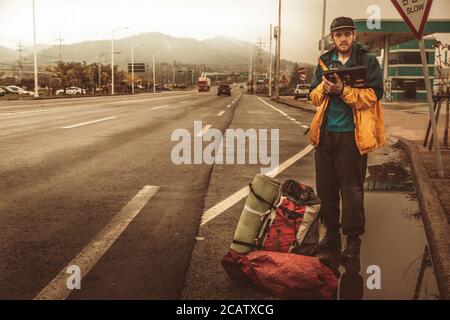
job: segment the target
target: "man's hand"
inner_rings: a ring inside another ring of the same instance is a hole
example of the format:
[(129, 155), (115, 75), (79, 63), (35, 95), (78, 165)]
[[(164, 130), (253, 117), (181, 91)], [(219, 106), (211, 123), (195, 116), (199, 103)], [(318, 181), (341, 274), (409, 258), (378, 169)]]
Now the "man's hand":
[(341, 95), (344, 89), (344, 85), (341, 80), (337, 74), (335, 74), (333, 75), (336, 83), (329, 81), (324, 77), (322, 77), (323, 82), (324, 84), (324, 88), (327, 94), (334, 94)]

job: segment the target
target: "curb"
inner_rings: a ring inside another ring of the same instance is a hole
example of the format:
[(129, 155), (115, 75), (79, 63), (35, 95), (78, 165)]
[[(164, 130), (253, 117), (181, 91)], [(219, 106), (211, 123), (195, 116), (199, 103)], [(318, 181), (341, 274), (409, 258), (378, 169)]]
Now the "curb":
[(310, 108), (299, 106), (289, 102), (283, 99), (272, 99), (272, 100), (288, 106), (291, 107), (298, 109), (300, 109), (307, 112), (312, 113), (316, 113), (316, 112), (315, 108), (312, 107)]
[(405, 150), (409, 157), (411, 164), (415, 182), (416, 189), (423, 221), (431, 253), (433, 263), (440, 293), (440, 298), (446, 300), (450, 300), (450, 226), (447, 222), (446, 215), (436, 194), (427, 172), (424, 167), (418, 148), (413, 142), (403, 138), (398, 138), (398, 145)]

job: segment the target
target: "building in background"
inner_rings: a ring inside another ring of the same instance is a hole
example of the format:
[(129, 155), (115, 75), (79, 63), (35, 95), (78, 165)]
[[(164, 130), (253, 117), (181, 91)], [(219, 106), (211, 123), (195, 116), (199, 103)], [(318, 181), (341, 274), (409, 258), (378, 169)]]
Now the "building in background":
[[(385, 81), (390, 82), (391, 95), (393, 100), (409, 100), (426, 101), (426, 91), (422, 67), (419, 44), (418, 40), (412, 40), (407, 42), (390, 47), (389, 52), (389, 68), (388, 77)], [(426, 55), (427, 56), (431, 87), (434, 88), (435, 70), (435, 49), (436, 39), (432, 38), (425, 39)]]

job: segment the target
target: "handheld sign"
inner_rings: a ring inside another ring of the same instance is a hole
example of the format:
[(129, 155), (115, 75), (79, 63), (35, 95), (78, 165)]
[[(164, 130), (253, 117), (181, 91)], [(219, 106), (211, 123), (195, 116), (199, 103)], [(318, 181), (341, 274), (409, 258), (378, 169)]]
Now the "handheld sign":
[(394, 5), (417, 39), (421, 39), (429, 14), (433, 0), (391, 0)]

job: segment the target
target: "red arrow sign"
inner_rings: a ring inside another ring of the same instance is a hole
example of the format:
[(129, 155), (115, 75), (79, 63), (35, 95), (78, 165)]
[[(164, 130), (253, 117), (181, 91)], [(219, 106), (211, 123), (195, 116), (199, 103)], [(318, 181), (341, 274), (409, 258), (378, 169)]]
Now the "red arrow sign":
[(391, 1), (398, 11), (413, 33), (418, 40), (422, 39), (423, 33), (429, 14), (433, 0), (391, 0)]

